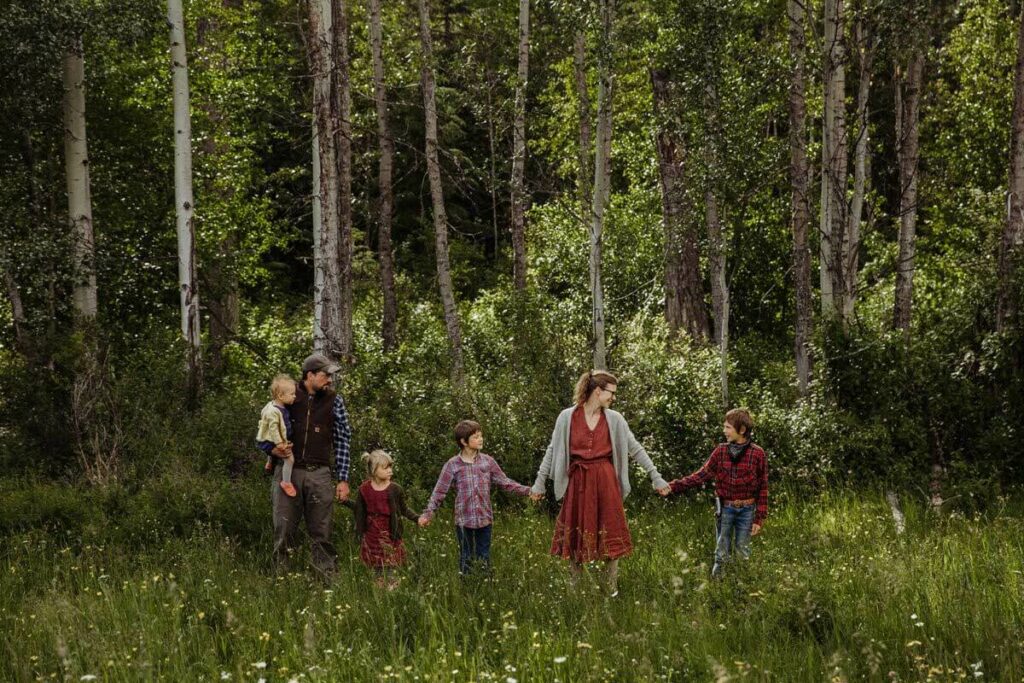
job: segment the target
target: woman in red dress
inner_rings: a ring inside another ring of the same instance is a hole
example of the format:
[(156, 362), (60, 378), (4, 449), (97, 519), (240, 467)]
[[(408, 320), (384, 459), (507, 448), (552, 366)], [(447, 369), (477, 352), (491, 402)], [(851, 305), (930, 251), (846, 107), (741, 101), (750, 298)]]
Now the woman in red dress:
[(553, 479), (556, 497), (563, 502), (555, 525), (551, 553), (570, 561), (570, 582), (575, 585), (585, 563), (597, 560), (606, 561), (605, 589), (612, 595), (617, 593), (618, 560), (632, 553), (632, 543), (622, 502), (629, 492), (628, 460), (633, 459), (646, 471), (656, 491), (667, 491), (668, 487), (621, 415), (610, 408), (617, 390), (617, 379), (610, 372), (594, 370), (581, 376), (575, 391), (576, 405), (563, 411), (556, 422), (550, 445), (540, 466), (530, 497), (538, 501), (544, 494), (547, 478)]
[(393, 463), (391, 456), (381, 449), (362, 455), (370, 477), (360, 485), (354, 504), (356, 534), (361, 537), (360, 560), (377, 574), (376, 585), (393, 589), (398, 586), (398, 580), (393, 575), (394, 568), (404, 565), (406, 554), (402, 538), (402, 526), (399, 514), (416, 523), (418, 518), (406, 503), (403, 490), (391, 480)]

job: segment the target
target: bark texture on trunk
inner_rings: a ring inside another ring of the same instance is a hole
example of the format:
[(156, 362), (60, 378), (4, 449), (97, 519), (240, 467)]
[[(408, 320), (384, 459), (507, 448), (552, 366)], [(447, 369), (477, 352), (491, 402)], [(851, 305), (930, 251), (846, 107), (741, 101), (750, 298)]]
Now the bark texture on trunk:
[(595, 155), (592, 209), (592, 219), (590, 225), (590, 285), (592, 297), (593, 345), (593, 368), (605, 369), (607, 365), (603, 292), (601, 271), (602, 261), (602, 237), (605, 223), (604, 216), (610, 197), (611, 147), (613, 124), (613, 89), (614, 83), (612, 53), (614, 45), (614, 0), (600, 0), (601, 35), (598, 53), (598, 89), (597, 132)]
[(842, 315), (845, 284), (842, 269), (847, 248), (846, 219), (847, 149), (845, 117), (845, 61), (843, 0), (825, 0), (824, 10), (823, 57), (824, 85), (824, 114), (822, 144), (822, 188), (820, 266), (821, 305), (823, 316)]
[(720, 371), (720, 388), (723, 407), (728, 406), (729, 397), (728, 376), (729, 325), (730, 309), (730, 296), (727, 278), (727, 260), (725, 238), (719, 214), (717, 198), (714, 191), (710, 188), (705, 191), (705, 219), (709, 243), (709, 265), (712, 289), (712, 297), (715, 325), (715, 340), (719, 350), (721, 366)]
[(394, 277), (394, 258), (391, 234), (394, 202), (393, 195), (393, 184), (394, 142), (391, 136), (388, 111), (388, 105), (382, 49), (381, 9), (380, 0), (370, 0), (370, 34), (375, 104), (379, 145), (379, 192), (378, 247), (383, 305), (382, 334), (383, 349), (386, 353), (397, 348), (397, 306)]
[(796, 311), (794, 344), (798, 390), (802, 396), (806, 392), (812, 375), (813, 359), (810, 344), (813, 333), (813, 308), (811, 288), (811, 261), (808, 241), (810, 222), (809, 181), (807, 149), (805, 83), (805, 11), (801, 0), (788, 0), (789, 34), (789, 45), (792, 67), (789, 98), (791, 210), (793, 241), (793, 264)]
[(308, 59), (313, 82), (314, 156), (314, 241), (313, 245), (314, 267), (314, 350), (337, 358), (342, 351), (341, 336), (341, 280), (339, 265), (339, 230), (337, 156), (335, 130), (337, 123), (337, 112), (332, 105), (331, 25), (332, 17), (330, 0), (308, 0)]
[(874, 52), (873, 38), (867, 30), (862, 17), (857, 22), (855, 33), (859, 60), (857, 110), (857, 130), (855, 143), (853, 195), (851, 199), (843, 266), (844, 288), (842, 319), (848, 324), (853, 318), (857, 295), (862, 217), (868, 177), (869, 159), (869, 132), (868, 109), (870, 98), (871, 74)]
[(511, 232), (513, 251), (513, 281), (516, 290), (526, 290), (526, 262), (525, 215), (527, 202), (524, 184), (526, 151), (526, 132), (525, 128), (527, 87), (528, 81), (530, 0), (519, 0), (519, 36), (517, 82), (515, 98), (515, 113), (513, 131), (513, 154), (511, 192)]
[(909, 334), (912, 316), (913, 284), (915, 265), (915, 249), (918, 195), (919, 127), (919, 109), (924, 57), (920, 50), (915, 50), (910, 59), (905, 74), (897, 74), (897, 82), (899, 122), (897, 155), (899, 160), (900, 194), (900, 207), (899, 255), (896, 270), (896, 285), (893, 323), (895, 328)]
[(184, 27), (181, 0), (168, 0), (168, 21), (170, 28), (172, 67), (175, 155), (175, 198), (182, 335), (186, 343), (189, 374), (189, 392), (191, 400), (196, 400), (201, 392), (202, 380), (201, 372), (199, 299), (196, 280), (194, 217), (194, 205), (192, 183), (191, 123), (189, 97), (189, 89)]
[(353, 293), (353, 256), (354, 250), (352, 204), (352, 130), (351, 115), (352, 105), (348, 41), (349, 37), (347, 0), (331, 0), (332, 22), (331, 32), (334, 87), (336, 98), (333, 108), (337, 113), (335, 129), (335, 145), (337, 157), (338, 196), (337, 200), (339, 232), (339, 295), (338, 358), (351, 361), (354, 353), (352, 320), (354, 304)]
[(683, 329), (694, 341), (707, 341), (709, 337), (708, 317), (704, 302), (703, 280), (700, 272), (698, 238), (693, 204), (685, 186), (686, 148), (677, 131), (678, 122), (671, 116), (672, 104), (670, 95), (668, 73), (659, 69), (651, 69), (650, 73), (653, 93), (654, 112), (658, 125), (656, 140), (662, 201), (664, 233), (665, 303), (666, 320), (672, 335)]
[(421, 73), (425, 118), (425, 147), (435, 233), (435, 252), (439, 287), (452, 356), (452, 380), (456, 387), (464, 390), (465, 384), (460, 322), (451, 278), (448, 249), (447, 222), (438, 152), (437, 116), (435, 90), (434, 64), (428, 0), (419, 0), (419, 16), (422, 57)]
[(1014, 102), (1011, 123), (1011, 133), (1006, 222), (1000, 244), (999, 259), (999, 275), (996, 329), (1002, 331), (1015, 322), (1019, 314), (1017, 296), (1021, 245), (1024, 240), (1024, 8), (1019, 19), (1017, 54), (1014, 85)]
[(65, 165), (68, 200), (68, 213), (74, 248), (74, 278), (73, 301), (76, 317), (83, 321), (94, 319), (97, 313), (97, 287), (95, 271), (95, 252), (91, 202), (89, 166), (86, 131), (85, 102), (85, 76), (82, 40), (79, 36), (65, 53), (63, 67), (63, 110)]

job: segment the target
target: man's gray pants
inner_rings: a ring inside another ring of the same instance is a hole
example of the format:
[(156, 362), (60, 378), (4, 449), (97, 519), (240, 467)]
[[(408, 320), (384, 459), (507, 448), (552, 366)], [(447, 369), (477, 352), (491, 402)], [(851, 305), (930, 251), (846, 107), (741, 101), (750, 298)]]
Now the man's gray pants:
[(320, 466), (311, 470), (298, 464), (292, 472), (292, 482), (297, 492), (294, 498), (290, 497), (280, 488), (281, 468), (277, 468), (271, 483), (274, 534), (273, 561), (277, 571), (287, 570), (290, 551), (295, 547), (299, 521), (304, 516), (311, 545), (311, 557), (314, 568), (325, 578), (333, 577), (336, 567), (336, 551), (330, 540), (331, 536), (333, 504), (336, 488), (328, 466)]

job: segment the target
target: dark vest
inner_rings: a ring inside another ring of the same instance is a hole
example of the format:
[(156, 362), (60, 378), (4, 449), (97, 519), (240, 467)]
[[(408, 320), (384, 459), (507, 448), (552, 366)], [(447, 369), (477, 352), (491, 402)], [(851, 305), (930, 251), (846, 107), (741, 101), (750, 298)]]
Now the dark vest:
[(335, 394), (332, 390), (324, 390), (311, 395), (307, 393), (303, 382), (296, 382), (296, 398), (289, 408), (293, 431), (293, 453), (296, 464), (309, 464), (330, 465), (333, 452), (333, 409)]

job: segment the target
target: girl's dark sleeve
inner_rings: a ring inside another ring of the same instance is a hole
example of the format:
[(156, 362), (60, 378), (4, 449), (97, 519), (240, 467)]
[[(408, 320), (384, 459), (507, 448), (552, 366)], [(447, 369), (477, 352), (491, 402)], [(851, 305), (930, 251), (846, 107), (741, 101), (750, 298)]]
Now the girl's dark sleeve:
[(406, 501), (404, 490), (400, 488), (399, 491), (398, 501), (401, 514), (406, 518), (413, 522), (418, 522), (418, 515), (409, 508)]

